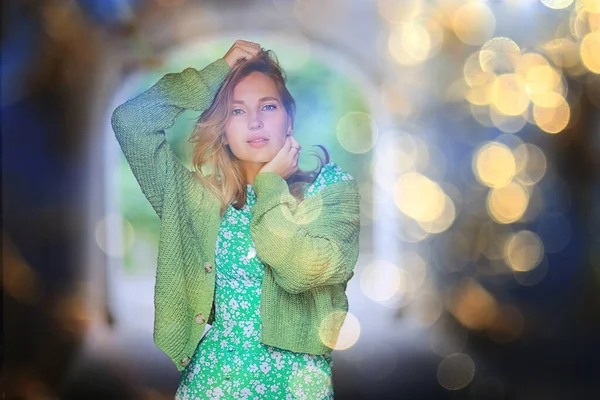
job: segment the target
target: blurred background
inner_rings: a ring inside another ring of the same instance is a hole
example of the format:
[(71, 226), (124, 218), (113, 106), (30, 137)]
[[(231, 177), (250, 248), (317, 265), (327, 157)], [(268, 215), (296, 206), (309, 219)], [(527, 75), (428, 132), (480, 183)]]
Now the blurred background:
[[(152, 342), (153, 294), (159, 222), (136, 183), (116, 141), (109, 122), (113, 108), (154, 84), (165, 72), (177, 72), (189, 66), (201, 68), (225, 54), (236, 39), (252, 40), (275, 52), (288, 77), (288, 85), (298, 104), (295, 135), (305, 149), (320, 143), (330, 151), (333, 160), (357, 179), (361, 188), (361, 254), (348, 289), (350, 308), (334, 353), (334, 390), (338, 399), (600, 399), (600, 168), (600, 0), (15, 0), (2, 2), (1, 92), (3, 248), (2, 279), (2, 399), (173, 399), (180, 372)], [(189, 136), (198, 115), (185, 112), (166, 136), (183, 163), (189, 165)], [(315, 159), (304, 155), (299, 167), (310, 170)]]

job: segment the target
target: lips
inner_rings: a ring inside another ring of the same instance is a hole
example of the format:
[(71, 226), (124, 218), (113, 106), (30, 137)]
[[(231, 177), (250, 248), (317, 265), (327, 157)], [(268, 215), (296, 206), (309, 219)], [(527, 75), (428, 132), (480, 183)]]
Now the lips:
[(247, 142), (248, 143), (249, 143), (256, 140), (260, 140), (267, 141), (269, 140), (268, 136), (264, 135), (256, 134), (254, 135), (252, 135)]

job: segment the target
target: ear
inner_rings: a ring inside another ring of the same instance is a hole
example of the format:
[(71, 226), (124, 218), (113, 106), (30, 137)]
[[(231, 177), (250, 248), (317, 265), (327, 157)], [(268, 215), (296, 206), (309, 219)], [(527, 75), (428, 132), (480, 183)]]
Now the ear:
[(292, 128), (291, 123), (288, 123), (287, 136), (293, 135), (292, 134)]

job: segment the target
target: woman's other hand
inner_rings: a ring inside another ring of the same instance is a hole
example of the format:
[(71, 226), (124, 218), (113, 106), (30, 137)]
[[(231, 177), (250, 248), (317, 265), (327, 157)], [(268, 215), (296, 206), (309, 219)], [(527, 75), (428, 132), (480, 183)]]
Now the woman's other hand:
[(283, 146), (271, 161), (267, 163), (261, 168), (259, 172), (273, 172), (279, 175), (283, 178), (286, 179), (295, 173), (298, 169), (298, 157), (301, 147), (299, 143), (291, 135), (286, 138)]
[(228, 51), (223, 58), (232, 69), (236, 65), (239, 60), (245, 59), (249, 60), (253, 58), (261, 52), (261, 46), (257, 43), (241, 40), (236, 40), (232, 46)]

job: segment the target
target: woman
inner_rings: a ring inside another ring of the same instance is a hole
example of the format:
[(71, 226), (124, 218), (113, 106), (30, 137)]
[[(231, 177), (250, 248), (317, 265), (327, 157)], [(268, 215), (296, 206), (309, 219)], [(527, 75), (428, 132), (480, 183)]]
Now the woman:
[[(200, 71), (189, 67), (180, 73), (168, 74), (150, 89), (118, 107), (112, 117), (113, 129), (135, 176), (161, 221), (155, 292), (154, 341), (171, 359), (182, 373), (176, 396), (180, 399), (227, 398), (320, 399), (333, 397), (331, 378), (331, 354), (348, 308), (345, 291), (358, 256), (359, 214), (359, 195), (356, 181), (335, 164), (325, 160), (313, 174), (298, 171), (299, 144), (293, 137), (294, 100), (286, 88), (282, 72), (276, 61), (256, 43), (237, 40), (224, 56)], [(203, 113), (190, 140), (194, 142), (193, 171), (186, 169), (175, 156), (165, 139), (165, 131), (186, 108)], [(206, 323), (211, 324), (210, 330), (202, 337)]]

